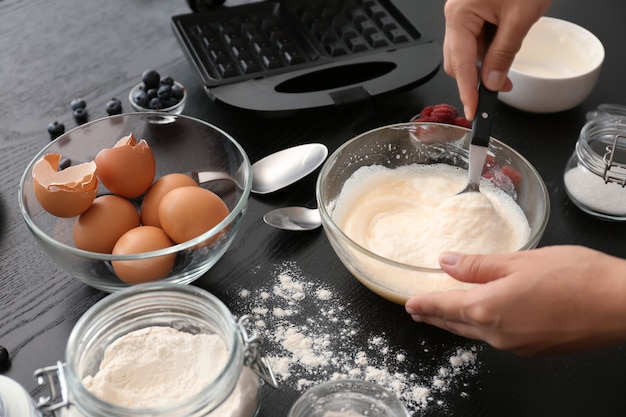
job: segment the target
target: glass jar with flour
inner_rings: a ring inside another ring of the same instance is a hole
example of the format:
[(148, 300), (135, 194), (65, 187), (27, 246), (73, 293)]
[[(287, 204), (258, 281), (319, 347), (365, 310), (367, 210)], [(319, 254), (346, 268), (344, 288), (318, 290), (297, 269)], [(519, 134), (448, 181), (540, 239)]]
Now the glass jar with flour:
[(585, 212), (599, 218), (617, 221), (626, 221), (626, 125), (620, 118), (608, 117), (596, 117), (589, 120), (581, 129), (575, 149), (568, 162), (564, 174), (564, 180), (565, 188), (572, 202)]
[(236, 321), (227, 307), (215, 296), (197, 287), (163, 283), (139, 284), (106, 297), (86, 312), (72, 329), (66, 349), (66, 362), (34, 372), (41, 384), (47, 386), (50, 394), (38, 402), (37, 408), (44, 415), (51, 414), (62, 417), (96, 417), (105, 416), (128, 417), (148, 416), (155, 417), (214, 417), (226, 415), (236, 417), (253, 417), (259, 412), (260, 388), (264, 380), (274, 387), (276, 382), (268, 362), (260, 353), (260, 339), (248, 331), (249, 320), (245, 316)]

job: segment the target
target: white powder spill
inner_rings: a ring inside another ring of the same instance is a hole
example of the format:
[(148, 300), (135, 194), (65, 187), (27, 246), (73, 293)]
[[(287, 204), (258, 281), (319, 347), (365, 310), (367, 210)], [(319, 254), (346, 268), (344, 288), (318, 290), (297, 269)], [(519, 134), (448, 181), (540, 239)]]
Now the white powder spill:
[[(274, 275), (263, 288), (239, 290), (240, 302), (233, 310), (236, 315), (251, 314), (256, 331), (264, 338), (264, 350), (281, 387), (287, 387), (302, 392), (313, 386), (329, 380), (351, 378), (365, 380), (379, 384), (394, 393), (414, 415), (423, 415), (429, 407), (446, 407), (445, 396), (468, 397), (464, 377), (477, 373), (476, 348), (451, 347), (447, 354), (436, 358), (429, 351), (427, 341), (408, 352), (394, 346), (385, 333), (365, 334), (359, 318), (351, 309), (350, 301), (341, 294), (337, 294), (325, 284), (306, 279), (293, 263), (286, 262), (278, 266)], [(419, 374), (407, 371), (406, 367), (409, 360), (424, 362)]]

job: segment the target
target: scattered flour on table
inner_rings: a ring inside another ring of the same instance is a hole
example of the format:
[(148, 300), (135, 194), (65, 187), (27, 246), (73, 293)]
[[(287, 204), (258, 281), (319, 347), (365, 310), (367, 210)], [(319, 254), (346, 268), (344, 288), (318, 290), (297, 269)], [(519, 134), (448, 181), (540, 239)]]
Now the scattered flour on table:
[[(353, 378), (377, 383), (395, 393), (414, 414), (423, 412), (430, 406), (446, 407), (444, 393), (465, 397), (469, 394), (463, 390), (468, 386), (462, 380), (464, 376), (475, 374), (477, 370), (476, 348), (452, 347), (448, 356), (432, 357), (425, 341), (413, 351), (407, 352), (393, 346), (384, 332), (377, 334), (365, 334), (359, 318), (351, 309), (350, 302), (323, 284), (307, 280), (293, 263), (286, 262), (278, 266), (274, 275), (264, 288), (252, 289), (243, 288), (239, 292), (241, 302), (233, 309), (236, 314), (252, 314), (256, 331), (264, 338), (264, 349), (280, 385), (302, 392), (326, 380)], [(407, 359), (420, 362), (420, 375), (405, 371)], [(415, 352), (422, 349), (423, 357)]]

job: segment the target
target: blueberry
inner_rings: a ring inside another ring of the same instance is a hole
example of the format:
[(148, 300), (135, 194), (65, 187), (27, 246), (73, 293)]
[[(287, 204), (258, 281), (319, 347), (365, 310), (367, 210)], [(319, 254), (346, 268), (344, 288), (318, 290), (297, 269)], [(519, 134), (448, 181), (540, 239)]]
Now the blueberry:
[(165, 84), (163, 85), (162, 85), (158, 88), (157, 93), (158, 98), (163, 99), (168, 99), (170, 98), (172, 93), (172, 89), (170, 85)]
[(71, 110), (75, 110), (81, 108), (81, 109), (85, 109), (86, 107), (86, 102), (84, 99), (80, 98), (76, 98), (71, 101), (70, 106)]
[(179, 102), (177, 101), (170, 97), (171, 98), (165, 99), (160, 99), (162, 100), (161, 105), (162, 103), (162, 109), (168, 108), (174, 106)]
[(155, 97), (151, 99), (149, 103), (149, 108), (154, 110), (158, 110), (162, 108), (161, 98), (160, 100), (158, 97)]
[(87, 111), (83, 108), (78, 108), (73, 111), (73, 116), (75, 120), (78, 124), (82, 124), (88, 121), (88, 116)]
[(148, 89), (153, 88), (157, 88), (159, 85), (160, 81), (160, 77), (159, 73), (155, 70), (147, 70), (143, 72), (142, 77), (142, 81)]
[(50, 134), (50, 139), (53, 140), (60, 136), (61, 135), (65, 132), (65, 125), (57, 121), (54, 121), (49, 124), (47, 129), (49, 134)]
[(183, 98), (184, 94), (184, 89), (180, 85), (174, 84), (171, 89), (172, 94), (172, 98), (177, 99), (175, 100), (180, 100)]
[(155, 88), (150, 88), (152, 89), (147, 90), (147, 96), (149, 101), (156, 97), (157, 97), (157, 91), (159, 91)]
[(139, 106), (142, 107), (146, 108), (148, 105), (150, 100), (149, 100), (147, 92), (142, 90), (137, 90), (133, 96), (133, 102)]
[(0, 371), (6, 370), (10, 367), (11, 361), (10, 356), (8, 351), (5, 347), (1, 346), (0, 347)]
[(115, 98), (112, 98), (106, 105), (106, 111), (108, 115), (112, 115), (121, 114), (122, 112), (122, 105), (121, 101)]
[(168, 76), (166, 77), (165, 77), (160, 80), (160, 84), (163, 85), (167, 85), (171, 86), (174, 85), (174, 81), (172, 77)]

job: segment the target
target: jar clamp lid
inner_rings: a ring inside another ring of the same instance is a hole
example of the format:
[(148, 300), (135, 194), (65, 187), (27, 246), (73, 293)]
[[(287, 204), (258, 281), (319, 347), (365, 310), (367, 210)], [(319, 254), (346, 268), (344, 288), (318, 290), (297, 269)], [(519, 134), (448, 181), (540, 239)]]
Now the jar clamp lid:
[(250, 333), (251, 321), (251, 316), (245, 315), (238, 320), (238, 326), (242, 336), (245, 348), (244, 353), (244, 365), (249, 367), (261, 378), (273, 388), (278, 388), (278, 382), (268, 360), (261, 352), (259, 348), (262, 340), (257, 333)]
[(605, 164), (604, 175), (605, 182), (614, 182), (619, 184), (623, 187), (626, 186), (626, 136), (621, 134), (615, 134), (612, 144), (607, 146), (605, 154), (603, 156), (603, 160)]
[(576, 146), (576, 150), (579, 155), (579, 160), (589, 169), (603, 178), (605, 183), (612, 182), (619, 183), (623, 188), (626, 184), (626, 125), (620, 120), (608, 118), (599, 118), (587, 122), (581, 131), (579, 140)]
[(48, 387), (48, 395), (40, 397), (36, 405), (39, 410), (49, 413), (69, 405), (69, 391), (66, 382), (63, 363), (59, 361), (56, 365), (38, 369), (33, 373), (40, 387)]
[[(602, 158), (604, 166), (602, 175), (606, 183), (611, 182), (616, 182), (624, 187), (626, 184), (626, 106), (617, 104), (606, 103), (598, 105), (595, 111), (588, 112), (586, 116), (587, 122), (581, 131), (580, 141), (590, 146), (594, 140), (603, 140), (606, 144)], [(603, 134), (608, 135), (608, 139), (602, 139)], [(592, 153), (591, 157), (593, 157), (593, 151), (586, 151)]]

